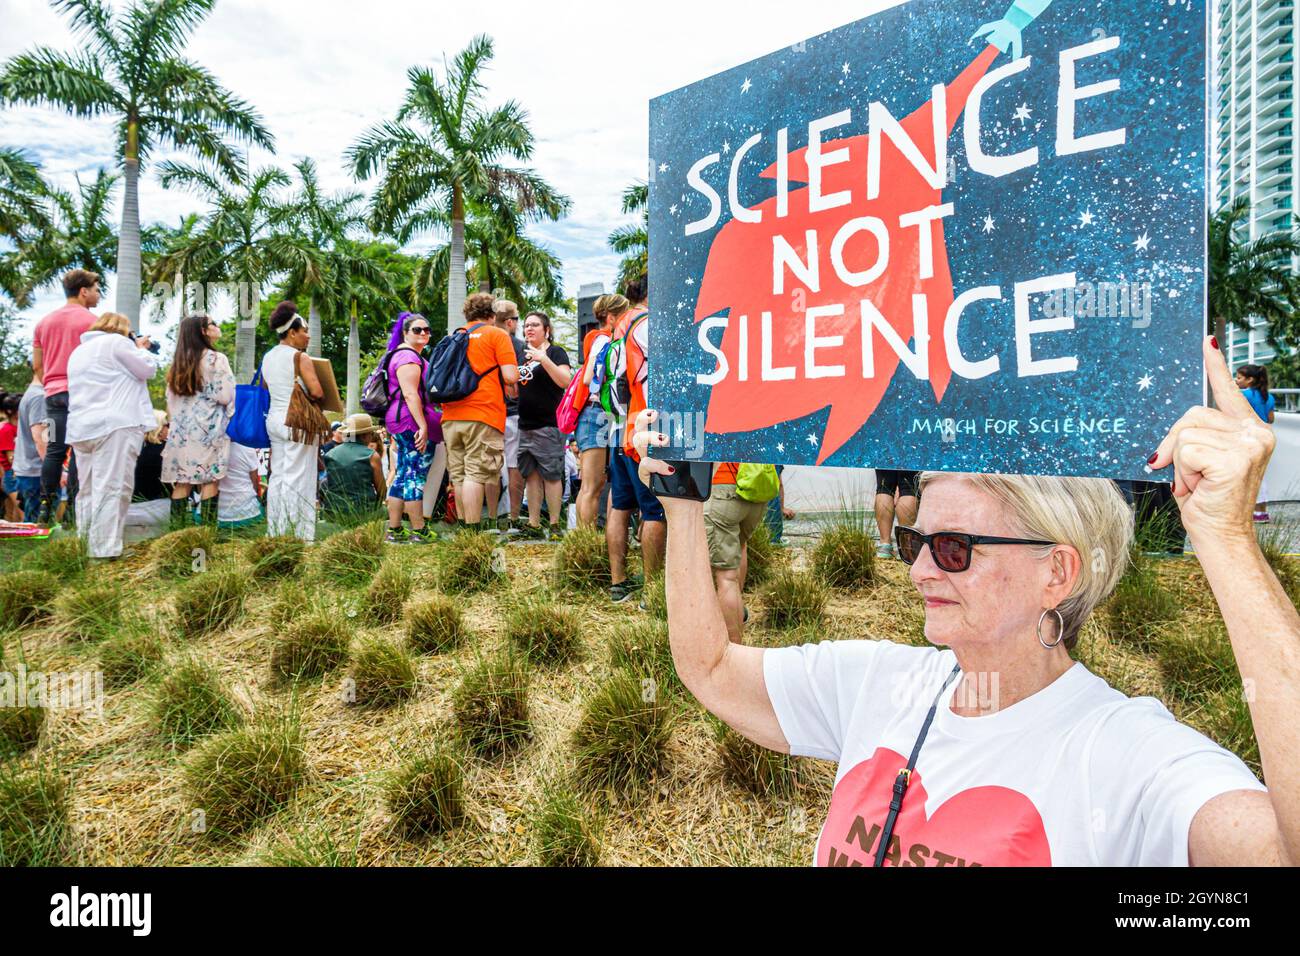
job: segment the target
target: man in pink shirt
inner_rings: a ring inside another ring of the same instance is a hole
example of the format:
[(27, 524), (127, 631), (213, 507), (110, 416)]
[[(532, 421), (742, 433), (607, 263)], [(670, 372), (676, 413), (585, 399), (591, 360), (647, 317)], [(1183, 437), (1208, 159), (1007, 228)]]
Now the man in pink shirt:
[[(45, 393), (45, 419), (49, 425), (48, 442), (41, 473), (41, 507), (37, 523), (49, 526), (58, 504), (63, 464), (68, 451), (65, 435), (68, 412), (67, 360), (97, 317), (90, 310), (98, 305), (100, 298), (100, 278), (96, 273), (76, 268), (68, 273), (62, 279), (67, 303), (38, 322), (33, 333), (33, 366), (36, 378), (42, 381)], [(75, 461), (68, 466), (68, 500), (70, 507), (77, 496)]]

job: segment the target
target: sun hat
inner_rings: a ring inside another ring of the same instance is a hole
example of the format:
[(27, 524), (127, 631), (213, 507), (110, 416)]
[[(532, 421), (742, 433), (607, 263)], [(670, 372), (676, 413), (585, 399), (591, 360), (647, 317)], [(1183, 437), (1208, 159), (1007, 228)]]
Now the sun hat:
[(371, 416), (364, 413), (358, 413), (348, 417), (342, 425), (346, 437), (351, 438), (372, 433), (376, 430)]

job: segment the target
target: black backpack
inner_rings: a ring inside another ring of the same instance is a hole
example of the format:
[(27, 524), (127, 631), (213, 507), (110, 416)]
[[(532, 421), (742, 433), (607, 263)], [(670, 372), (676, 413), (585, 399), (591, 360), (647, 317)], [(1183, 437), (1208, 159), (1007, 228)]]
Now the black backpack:
[(436, 404), (445, 404), (466, 399), (476, 391), (483, 377), (497, 367), (490, 368), (481, 374), (474, 371), (468, 359), (467, 351), (471, 335), (489, 324), (480, 324), (453, 332), (436, 345), (426, 368), (425, 386), (429, 401)]
[[(390, 404), (390, 362), (397, 353), (403, 350), (417, 351), (409, 346), (399, 346), (399, 348), (388, 352), (366, 380), (361, 392), (359, 404), (366, 413), (378, 418), (385, 416)], [(398, 398), (405, 401), (399, 388)]]

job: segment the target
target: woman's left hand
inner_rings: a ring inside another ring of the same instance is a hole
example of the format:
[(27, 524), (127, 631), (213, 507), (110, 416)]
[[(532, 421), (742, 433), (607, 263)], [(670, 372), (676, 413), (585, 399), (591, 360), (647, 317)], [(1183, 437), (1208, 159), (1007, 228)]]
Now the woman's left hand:
[(1169, 432), (1149, 464), (1154, 471), (1173, 465), (1175, 472), (1174, 495), (1180, 507), (1183, 523), (1193, 542), (1248, 538), (1255, 541), (1252, 515), (1262, 480), (1275, 445), (1273, 431), (1261, 421), (1231, 376), (1224, 356), (1213, 339), (1206, 338), (1203, 348), (1207, 375), (1217, 408), (1194, 407)]

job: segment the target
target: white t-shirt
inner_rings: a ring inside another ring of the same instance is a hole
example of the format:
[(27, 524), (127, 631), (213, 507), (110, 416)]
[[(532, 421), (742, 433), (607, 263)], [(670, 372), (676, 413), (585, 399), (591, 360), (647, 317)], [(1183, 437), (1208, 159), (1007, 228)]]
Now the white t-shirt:
[[(891, 842), (885, 865), (920, 866), (1185, 866), (1188, 862), (1188, 835), (1192, 818), (1207, 801), (1230, 790), (1266, 790), (1239, 758), (1175, 719), (1155, 698), (1127, 698), (1078, 663), (1050, 686), (1004, 710), (979, 717), (958, 717), (948, 706), (961, 678), (946, 692), (921, 751)], [(815, 851), (815, 865), (872, 866), (898, 771), (905, 767), (930, 707), (956, 664), (954, 652), (882, 642), (851, 641), (769, 650), (764, 655), (765, 683), (780, 726), (794, 754), (839, 762), (830, 809)]]
[(237, 522), (259, 517), (261, 513), (260, 505), (250, 474), (259, 470), (259, 457), (256, 451), (231, 441), (227, 473), (219, 485), (218, 520), (222, 522)]

